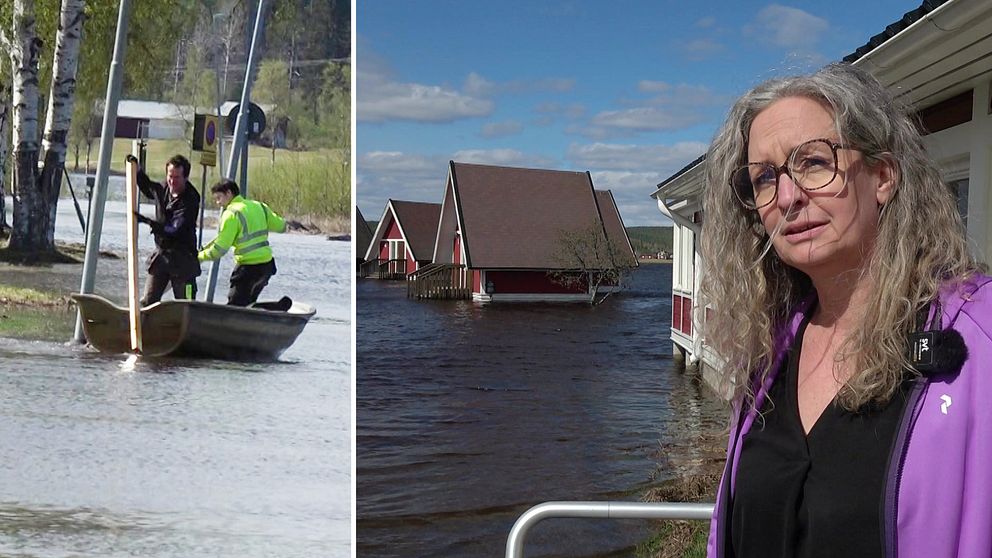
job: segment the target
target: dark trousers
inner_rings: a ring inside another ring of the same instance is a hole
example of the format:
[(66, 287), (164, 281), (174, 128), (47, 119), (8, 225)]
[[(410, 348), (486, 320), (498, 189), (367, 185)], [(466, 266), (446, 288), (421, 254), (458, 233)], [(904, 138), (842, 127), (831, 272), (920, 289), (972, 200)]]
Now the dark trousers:
[(247, 306), (256, 302), (262, 290), (267, 284), (271, 276), (277, 272), (274, 259), (266, 263), (245, 265), (237, 265), (233, 271), (230, 280), (230, 289), (228, 295), (228, 305)]
[(147, 306), (160, 301), (167, 287), (171, 284), (174, 297), (177, 300), (187, 299), (192, 300), (196, 298), (197, 288), (195, 277), (187, 278), (183, 278), (173, 277), (166, 273), (156, 272), (150, 272), (146, 280), (144, 295), (141, 300), (141, 306)]

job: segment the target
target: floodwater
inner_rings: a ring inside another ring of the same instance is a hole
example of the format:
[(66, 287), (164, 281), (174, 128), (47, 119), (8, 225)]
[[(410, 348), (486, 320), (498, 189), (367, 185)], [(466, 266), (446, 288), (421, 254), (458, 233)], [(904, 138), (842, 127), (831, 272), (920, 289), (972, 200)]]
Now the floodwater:
[[(673, 369), (668, 329), (671, 313), (671, 265), (648, 265), (634, 273), (629, 290), (596, 307), (579, 304), (481, 305), (467, 301), (413, 301), (406, 299), (404, 282), (360, 280), (357, 286), (357, 509), (358, 553), (362, 556), (391, 557), (450, 556), (497, 557), (503, 554), (512, 522), (531, 506), (551, 500), (638, 500), (645, 489), (715, 458), (697, 444), (699, 433), (722, 431), (727, 411), (705, 394), (696, 377)], [(653, 527), (645, 521), (546, 520), (532, 530), (526, 547), (528, 556), (627, 556)]]
[[(304, 235), (271, 235), (279, 271), (263, 293), (263, 299), (287, 295), (315, 306), (318, 313), (278, 363), (248, 364), (198, 360), (139, 360), (131, 370), (122, 356), (102, 355), (79, 345), (0, 339), (0, 540), (0, 555), (24, 557), (129, 556), (156, 557), (343, 557), (351, 554), (351, 344), (350, 311), (352, 264), (350, 244)], [(123, 261), (100, 260), (96, 289), (122, 300), (126, 283)], [(124, 253), (124, 212), (120, 202), (109, 202), (101, 248)], [(56, 239), (81, 242), (83, 237), (70, 200), (60, 203)], [(225, 300), (232, 258), (226, 256), (218, 284), (218, 300)], [(142, 226), (142, 254), (151, 251), (151, 237)], [(199, 281), (203, 293), (206, 271)]]

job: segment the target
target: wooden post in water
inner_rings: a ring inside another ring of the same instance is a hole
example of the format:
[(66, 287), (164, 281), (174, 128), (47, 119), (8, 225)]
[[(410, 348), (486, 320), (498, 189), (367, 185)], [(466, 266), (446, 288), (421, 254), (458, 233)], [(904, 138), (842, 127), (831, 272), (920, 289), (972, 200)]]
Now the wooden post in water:
[(131, 349), (136, 353), (140, 353), (142, 349), (141, 326), (141, 312), (139, 296), (139, 286), (137, 242), (138, 224), (136, 213), (139, 209), (137, 180), (138, 166), (137, 160), (133, 159), (126, 163), (126, 205), (128, 276), (128, 297)]

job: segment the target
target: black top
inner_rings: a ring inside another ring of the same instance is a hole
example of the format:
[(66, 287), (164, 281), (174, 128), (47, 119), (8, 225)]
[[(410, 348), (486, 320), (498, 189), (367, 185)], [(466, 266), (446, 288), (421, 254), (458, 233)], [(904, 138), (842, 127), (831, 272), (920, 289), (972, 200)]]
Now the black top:
[(853, 414), (831, 401), (806, 436), (799, 416), (797, 383), (800, 351), (808, 319), (800, 327), (795, 341), (762, 409), (764, 424), (760, 415), (743, 441), (732, 508), (728, 555), (739, 558), (760, 557), (865, 557), (882, 556), (882, 505), (886, 469), (896, 430), (906, 402), (906, 385), (882, 409), (876, 405)]
[(142, 193), (152, 199), (156, 208), (155, 220), (162, 224), (160, 231), (155, 233), (156, 250), (148, 259), (148, 271), (154, 273), (159, 271), (172, 276), (186, 278), (199, 276), (201, 272), (197, 256), (196, 224), (199, 213), (200, 197), (194, 186), (188, 181), (182, 194), (173, 197), (165, 184), (154, 182), (144, 172), (139, 170), (137, 177), (138, 186)]

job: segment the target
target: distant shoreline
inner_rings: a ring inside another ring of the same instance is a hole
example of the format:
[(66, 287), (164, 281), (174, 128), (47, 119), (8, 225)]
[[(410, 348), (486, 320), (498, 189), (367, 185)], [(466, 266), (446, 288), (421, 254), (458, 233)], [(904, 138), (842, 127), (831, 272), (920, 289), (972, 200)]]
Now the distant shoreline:
[(637, 261), (639, 265), (642, 264), (670, 264), (674, 263), (672, 259), (638, 259)]

